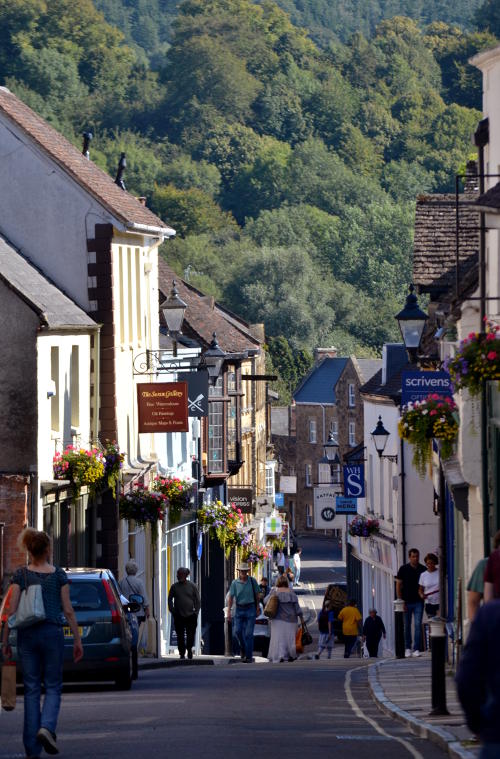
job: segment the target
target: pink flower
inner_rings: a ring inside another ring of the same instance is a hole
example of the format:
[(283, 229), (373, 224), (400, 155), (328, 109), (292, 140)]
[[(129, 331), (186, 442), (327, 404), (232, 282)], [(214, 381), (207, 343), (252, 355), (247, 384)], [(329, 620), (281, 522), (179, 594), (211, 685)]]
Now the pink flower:
[(495, 360), (497, 357), (497, 352), (495, 351), (489, 351), (487, 355), (488, 360)]
[(438, 413), (436, 409), (434, 409), (429, 412), (429, 415), (437, 415), (437, 413)]
[(476, 337), (476, 333), (472, 332), (470, 334), (469, 332), (468, 339), (474, 340)]
[(490, 341), (496, 339), (496, 334), (493, 332), (491, 332), (486, 335), (486, 340)]

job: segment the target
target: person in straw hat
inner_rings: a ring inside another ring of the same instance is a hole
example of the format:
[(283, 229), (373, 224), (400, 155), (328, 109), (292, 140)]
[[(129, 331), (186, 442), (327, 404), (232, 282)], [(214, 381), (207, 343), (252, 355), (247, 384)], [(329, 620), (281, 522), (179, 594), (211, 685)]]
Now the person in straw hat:
[[(258, 613), (259, 593), (259, 587), (256, 580), (249, 575), (250, 568), (247, 562), (242, 562), (237, 566), (239, 577), (232, 581), (229, 592), (228, 605), (228, 618), (233, 617), (233, 631), (240, 645), (242, 663), (249, 663), (253, 662), (253, 639), (255, 620)], [(235, 607), (234, 617), (231, 611)]]

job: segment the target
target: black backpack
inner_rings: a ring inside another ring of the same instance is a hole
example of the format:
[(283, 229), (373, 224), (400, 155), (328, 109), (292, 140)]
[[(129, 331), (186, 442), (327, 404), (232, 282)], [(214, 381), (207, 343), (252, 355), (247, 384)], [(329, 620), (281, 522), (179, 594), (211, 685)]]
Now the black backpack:
[(318, 628), (320, 633), (329, 633), (328, 620), (328, 610), (322, 609), (318, 615)]

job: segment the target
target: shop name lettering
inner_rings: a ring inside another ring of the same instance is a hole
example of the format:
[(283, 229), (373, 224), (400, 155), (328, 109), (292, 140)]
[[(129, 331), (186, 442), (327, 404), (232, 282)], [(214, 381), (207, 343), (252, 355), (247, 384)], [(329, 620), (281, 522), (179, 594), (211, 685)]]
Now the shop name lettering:
[(412, 387), (429, 387), (427, 386), (437, 387), (448, 388), (450, 384), (450, 378), (408, 378), (408, 376), (405, 380), (405, 386)]
[(176, 390), (170, 390), (161, 392), (157, 391), (141, 391), (141, 397), (146, 398), (162, 398), (166, 399), (173, 398), (183, 398), (185, 394), (184, 392)]

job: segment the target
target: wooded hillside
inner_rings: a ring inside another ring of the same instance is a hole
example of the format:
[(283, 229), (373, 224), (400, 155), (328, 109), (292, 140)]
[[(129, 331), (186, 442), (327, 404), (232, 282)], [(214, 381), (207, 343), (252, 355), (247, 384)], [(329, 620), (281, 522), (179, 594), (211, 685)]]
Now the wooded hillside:
[[(496, 4), (485, 2), (468, 32), (438, 21), (424, 28), (410, 18), (396, 17), (380, 22), (371, 38), (357, 32), (346, 45), (336, 40), (321, 48), (274, 3), (245, 0), (185, 0), (170, 29), (174, 3), (167, 0), (106, 0), (107, 11), (128, 35), (141, 21), (145, 36), (142, 49), (128, 47), (121, 31), (105, 22), (90, 0), (4, 0), (0, 8), (0, 80), (80, 146), (84, 129), (94, 133), (90, 157), (114, 175), (121, 150), (127, 154), (126, 188), (148, 198), (148, 204), (177, 230), (179, 238), (166, 244), (164, 252), (177, 271), (250, 321), (264, 321), (273, 355), (304, 359), (316, 344), (334, 344), (344, 353), (370, 354), (379, 351), (384, 340), (396, 337), (395, 313), (401, 308), (411, 271), (414, 200), (418, 193), (446, 191), (454, 187), (454, 177), (473, 153), (470, 138), (480, 116), (480, 75), (466, 63), (474, 52), (497, 43), (489, 29), (497, 30)], [(155, 10), (171, 19), (155, 31), (170, 38), (169, 48), (147, 28)], [(378, 1), (367, 6), (384, 10), (405, 4)], [(433, 6), (451, 9), (453, 3), (436, 1)], [(154, 67), (150, 64), (146, 49), (154, 50)], [(124, 5), (129, 11), (123, 22), (119, 14)], [(318, 1), (309, 8), (331, 7)], [(355, 7), (346, 0), (337, 8)]]

